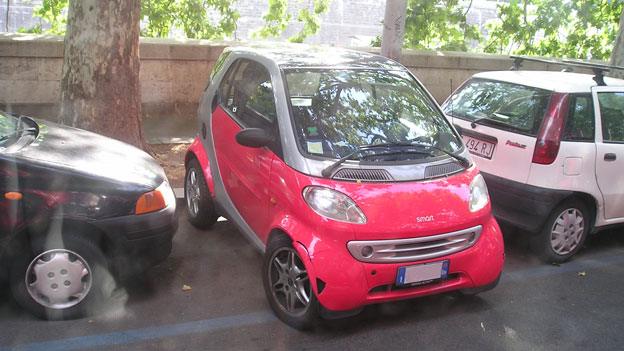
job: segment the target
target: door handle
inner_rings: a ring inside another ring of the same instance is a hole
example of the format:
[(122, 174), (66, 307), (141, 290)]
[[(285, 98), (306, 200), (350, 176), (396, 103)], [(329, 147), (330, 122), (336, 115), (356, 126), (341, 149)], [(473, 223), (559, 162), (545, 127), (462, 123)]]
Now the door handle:
[(607, 161), (615, 161), (616, 159), (616, 154), (614, 153), (606, 153), (604, 156), (604, 160)]

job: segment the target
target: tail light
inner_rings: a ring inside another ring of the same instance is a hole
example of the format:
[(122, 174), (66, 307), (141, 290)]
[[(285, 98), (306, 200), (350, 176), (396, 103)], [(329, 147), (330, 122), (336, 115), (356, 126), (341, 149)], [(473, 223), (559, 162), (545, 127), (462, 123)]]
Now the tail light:
[(552, 164), (555, 160), (559, 150), (561, 138), (564, 126), (564, 122), (568, 112), (569, 107), (568, 100), (568, 94), (560, 93), (553, 93), (551, 97), (545, 118), (540, 128), (535, 147), (532, 162), (545, 165)]

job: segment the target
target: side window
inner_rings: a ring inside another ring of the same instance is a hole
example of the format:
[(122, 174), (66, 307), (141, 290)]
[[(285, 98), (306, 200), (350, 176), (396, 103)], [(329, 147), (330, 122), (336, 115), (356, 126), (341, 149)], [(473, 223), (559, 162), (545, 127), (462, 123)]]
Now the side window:
[(563, 135), (563, 140), (568, 141), (594, 141), (595, 129), (594, 122), (595, 122), (591, 95), (572, 95), (570, 101), (570, 107)]
[(210, 75), (210, 79), (213, 79), (216, 74), (222, 69), (228, 56), (231, 55), (229, 51), (221, 54), (215, 63), (213, 67)]
[(260, 64), (250, 60), (242, 59), (238, 64), (236, 71), (231, 80), (232, 91), (230, 97), (226, 100), (226, 105), (245, 127), (268, 128), (272, 128), (276, 119), (276, 111), (274, 95), (270, 76), (268, 71)]
[(599, 106), (601, 115), (603, 135), (603, 140), (606, 142), (616, 142), (620, 143), (624, 142), (624, 92), (600, 92), (598, 95)]

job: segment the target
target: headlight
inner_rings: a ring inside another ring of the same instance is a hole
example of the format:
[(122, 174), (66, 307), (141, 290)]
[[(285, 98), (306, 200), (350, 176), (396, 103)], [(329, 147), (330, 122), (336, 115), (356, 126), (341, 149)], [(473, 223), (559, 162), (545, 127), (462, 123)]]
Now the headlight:
[(159, 211), (171, 205), (175, 204), (175, 196), (169, 184), (165, 180), (158, 188), (154, 190), (141, 195), (137, 201), (135, 209), (135, 213), (136, 215)]
[(484, 208), (488, 203), (489, 199), (487, 187), (485, 182), (481, 174), (478, 174), (472, 181), (470, 185), (470, 199), (469, 208), (471, 212), (476, 212)]
[(366, 223), (366, 217), (350, 197), (340, 192), (328, 188), (315, 186), (309, 186), (304, 189), (303, 194), (306, 203), (317, 213), (322, 216), (338, 221), (360, 224)]

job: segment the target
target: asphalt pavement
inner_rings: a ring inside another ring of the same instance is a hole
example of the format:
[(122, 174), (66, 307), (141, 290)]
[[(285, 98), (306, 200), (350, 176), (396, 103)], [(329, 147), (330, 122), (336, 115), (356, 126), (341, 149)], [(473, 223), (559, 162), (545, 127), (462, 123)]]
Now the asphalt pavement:
[(137, 278), (120, 286), (114, 302), (105, 315), (77, 320), (49, 322), (36, 319), (16, 306), (6, 288), (2, 290), (0, 304), (0, 350), (72, 350), (83, 349), (106, 350), (286, 350), (467, 350), (621, 350), (624, 339), (624, 230), (614, 230), (591, 237), (581, 254), (571, 262), (558, 266), (541, 264), (529, 251), (523, 233), (505, 232), (507, 260), (501, 283), (495, 290), (471, 298), (448, 294), (367, 307), (359, 316), (343, 320), (325, 322), (312, 332), (302, 332), (289, 328), (274, 317), (265, 298), (261, 283), (261, 257), (230, 223), (220, 220), (211, 231), (199, 231), (189, 225), (183, 208), (172, 254), (166, 261)]

